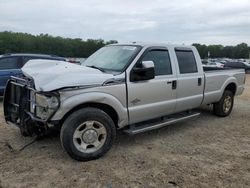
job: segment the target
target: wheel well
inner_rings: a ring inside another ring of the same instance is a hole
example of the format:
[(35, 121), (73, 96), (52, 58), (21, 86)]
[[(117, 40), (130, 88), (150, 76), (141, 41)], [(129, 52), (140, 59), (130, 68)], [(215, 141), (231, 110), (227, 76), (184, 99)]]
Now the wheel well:
[(85, 104), (81, 104), (75, 107), (65, 114), (61, 121), (60, 122), (61, 126), (63, 123), (67, 118), (67, 117), (75, 111), (76, 111), (82, 108), (91, 107), (97, 108), (104, 111), (106, 113), (110, 116), (114, 123), (117, 128), (118, 126), (118, 118), (119, 120), (117, 112), (113, 109), (114, 108), (106, 104), (100, 103), (83, 103)]
[(228, 85), (227, 86), (225, 89), (225, 90), (229, 90), (230, 91), (235, 95), (236, 91), (236, 84), (235, 83), (231, 83)]

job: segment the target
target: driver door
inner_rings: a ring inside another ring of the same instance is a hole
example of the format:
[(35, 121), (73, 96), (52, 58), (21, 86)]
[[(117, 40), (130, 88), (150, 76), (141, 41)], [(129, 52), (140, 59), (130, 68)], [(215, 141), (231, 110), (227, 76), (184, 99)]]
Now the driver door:
[[(160, 48), (150, 48), (146, 50), (138, 61), (135, 65), (134, 68), (140, 67), (142, 61), (153, 61), (155, 70), (155, 78), (148, 80), (131, 81), (131, 79), (127, 81), (128, 99), (128, 107), (130, 122), (130, 124), (151, 119), (159, 117), (173, 113), (175, 109), (176, 103), (176, 74), (173, 70), (173, 66), (170, 59), (169, 53), (167, 49), (162, 47)], [(127, 78), (130, 78), (133, 71), (127, 76)]]

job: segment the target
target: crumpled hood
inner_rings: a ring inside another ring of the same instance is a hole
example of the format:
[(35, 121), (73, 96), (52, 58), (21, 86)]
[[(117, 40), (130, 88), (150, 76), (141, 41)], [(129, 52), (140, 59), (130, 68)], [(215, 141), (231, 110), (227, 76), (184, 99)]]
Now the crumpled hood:
[(23, 66), (22, 71), (24, 75), (34, 80), (36, 90), (41, 91), (50, 91), (62, 88), (78, 86), (95, 85), (100, 85), (108, 79), (113, 78), (113, 75), (104, 73), (96, 69), (91, 68), (61, 61), (47, 60), (30, 60)]

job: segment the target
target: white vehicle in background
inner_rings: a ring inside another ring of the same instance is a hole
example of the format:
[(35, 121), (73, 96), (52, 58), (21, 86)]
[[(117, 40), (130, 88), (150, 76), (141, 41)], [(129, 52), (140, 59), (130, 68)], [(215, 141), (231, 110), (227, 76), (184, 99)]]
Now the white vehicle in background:
[(224, 66), (224, 64), (219, 62), (208, 62), (207, 64), (203, 64), (203, 67), (207, 67), (218, 68), (223, 68)]
[(223, 60), (221, 60), (220, 63), (225, 64), (229, 61)]

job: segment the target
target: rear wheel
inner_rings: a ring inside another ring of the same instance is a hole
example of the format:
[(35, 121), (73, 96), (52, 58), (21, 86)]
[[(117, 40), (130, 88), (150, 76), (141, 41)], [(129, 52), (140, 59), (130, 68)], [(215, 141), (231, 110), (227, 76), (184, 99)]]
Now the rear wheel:
[(63, 147), (70, 156), (74, 159), (81, 161), (86, 161), (95, 159), (100, 157), (104, 155), (111, 147), (116, 135), (116, 129), (114, 123), (110, 117), (106, 113), (101, 110), (94, 108), (88, 107), (90, 108), (85, 108), (77, 111), (73, 113), (67, 118), (62, 127), (61, 132), (61, 143)]
[(216, 115), (221, 117), (225, 117), (229, 115), (231, 112), (233, 108), (234, 102), (234, 95), (231, 91), (227, 90), (226, 90), (223, 95), (219, 102), (218, 102), (213, 105), (214, 113)]

